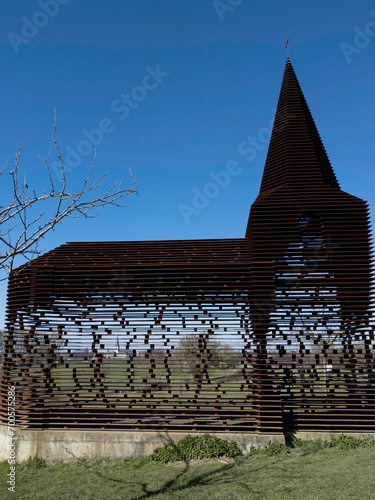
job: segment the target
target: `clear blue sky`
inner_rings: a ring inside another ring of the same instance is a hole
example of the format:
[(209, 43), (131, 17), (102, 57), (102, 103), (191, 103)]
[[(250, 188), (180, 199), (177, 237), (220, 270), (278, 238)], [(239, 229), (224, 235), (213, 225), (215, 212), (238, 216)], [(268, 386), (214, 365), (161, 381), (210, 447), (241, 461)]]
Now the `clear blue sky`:
[[(131, 184), (128, 169), (137, 177), (139, 196), (127, 199), (131, 206), (125, 209), (107, 209), (97, 219), (72, 221), (61, 225), (41, 243), (45, 252), (68, 241), (176, 239), (244, 237), (250, 206), (258, 192), (267, 149), (266, 141), (279, 93), (285, 62), (285, 37), (289, 37), (290, 57), (342, 188), (366, 200), (375, 208), (375, 118), (375, 2), (364, 0), (290, 0), (286, 1), (216, 0), (2, 0), (0, 7), (1, 90), (0, 95), (0, 162), (13, 161), (17, 136), (23, 149), (20, 168), (27, 172), (28, 184), (42, 189), (46, 180), (43, 167), (35, 152), (36, 148), (44, 155), (52, 143), (53, 111), (56, 106), (59, 115), (58, 138), (68, 164), (68, 181), (74, 189), (87, 173), (92, 161), (86, 135), (101, 124), (105, 129), (102, 140), (91, 134), (91, 142), (98, 142), (97, 176), (110, 169), (110, 180), (121, 178), (124, 185)], [(228, 184), (215, 189), (209, 183), (233, 161), (238, 162), (237, 175), (230, 175)], [(260, 139), (260, 148), (254, 153), (244, 154), (243, 142), (250, 136)], [(193, 204), (194, 193), (205, 190), (213, 196), (197, 209)], [(1, 177), (1, 204), (6, 204), (10, 196), (6, 175)], [(4, 281), (0, 290), (0, 327), (3, 323), (6, 289)], [(195, 213), (186, 214), (186, 206), (193, 208)]]

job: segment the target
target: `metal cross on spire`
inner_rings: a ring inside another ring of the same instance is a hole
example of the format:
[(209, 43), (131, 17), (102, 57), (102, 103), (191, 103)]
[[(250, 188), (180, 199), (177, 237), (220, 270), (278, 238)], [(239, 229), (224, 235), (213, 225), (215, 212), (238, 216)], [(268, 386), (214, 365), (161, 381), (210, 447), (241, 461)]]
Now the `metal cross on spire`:
[(287, 36), (286, 41), (286, 45), (285, 47), (287, 51), (287, 58), (289, 58), (289, 51), (288, 49), (289, 39)]

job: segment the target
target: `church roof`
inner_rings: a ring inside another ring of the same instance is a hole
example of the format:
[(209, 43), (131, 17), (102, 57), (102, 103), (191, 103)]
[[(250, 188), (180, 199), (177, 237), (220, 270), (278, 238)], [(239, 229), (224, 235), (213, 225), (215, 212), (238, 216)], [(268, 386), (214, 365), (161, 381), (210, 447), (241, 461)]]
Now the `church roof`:
[(71, 242), (60, 246), (42, 255), (33, 261), (38, 266), (82, 267), (109, 266), (160, 266), (203, 265), (242, 264), (250, 260), (250, 247), (246, 238), (230, 239), (182, 240), (92, 242)]
[[(47, 299), (51, 296), (59, 296), (70, 297), (95, 293), (101, 294), (121, 292), (125, 289), (135, 297), (138, 293), (143, 296), (160, 295), (173, 293), (177, 299), (182, 294), (186, 296), (192, 294), (195, 298), (197, 293), (207, 295), (221, 293), (236, 293), (249, 289), (249, 269), (251, 258), (250, 242), (247, 238), (229, 239), (113, 242), (85, 242), (67, 243), (39, 257), (30, 263), (20, 267), (13, 275), (14, 280), (22, 279), (26, 282), (36, 280), (39, 296)], [(25, 293), (25, 284), (22, 290), (15, 289), (14, 294)]]

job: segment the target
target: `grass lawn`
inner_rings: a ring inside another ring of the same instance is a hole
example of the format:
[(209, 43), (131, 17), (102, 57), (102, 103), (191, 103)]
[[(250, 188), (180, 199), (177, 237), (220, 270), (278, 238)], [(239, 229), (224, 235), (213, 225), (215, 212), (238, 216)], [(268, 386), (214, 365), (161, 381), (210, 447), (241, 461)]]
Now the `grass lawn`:
[(367, 500), (375, 497), (375, 448), (343, 449), (332, 448), (318, 449), (312, 446), (293, 449), (289, 453), (268, 457), (229, 459), (217, 459), (211, 462), (164, 464), (146, 459), (130, 460), (116, 460), (100, 459), (89, 462), (80, 461), (39, 467), (34, 463), (16, 465), (16, 494), (8, 492), (6, 482), (9, 469), (7, 462), (0, 463), (0, 499), (38, 500), (81, 499), (101, 500), (118, 499), (125, 500), (146, 499), (212, 499), (239, 500), (244, 499), (297, 500), (346, 500), (350, 499)]

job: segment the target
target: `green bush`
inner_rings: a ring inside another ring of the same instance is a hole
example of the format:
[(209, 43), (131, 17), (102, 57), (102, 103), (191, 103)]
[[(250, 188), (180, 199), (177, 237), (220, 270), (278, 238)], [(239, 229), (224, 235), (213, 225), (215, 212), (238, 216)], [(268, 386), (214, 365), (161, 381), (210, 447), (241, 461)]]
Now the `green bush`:
[(288, 439), (287, 437), (286, 442), (288, 448), (307, 453), (314, 453), (328, 447), (329, 441), (317, 440), (303, 440), (295, 438)]
[(356, 438), (352, 436), (344, 435), (340, 435), (339, 437), (331, 440), (332, 441), (322, 440), (303, 440), (295, 438), (286, 438), (286, 445), (279, 443), (275, 443), (269, 442), (265, 447), (257, 448), (251, 447), (249, 453), (249, 457), (269, 457), (296, 451), (308, 453), (315, 453), (321, 450), (329, 448), (336, 448), (344, 450), (354, 449), (368, 447), (375, 447), (375, 439), (370, 437), (364, 439)]
[(340, 435), (338, 438), (334, 439), (328, 443), (328, 447), (332, 448), (333, 447), (341, 449), (352, 449), (368, 447), (375, 447), (375, 439), (371, 437), (362, 439), (351, 436)]
[(271, 457), (276, 455), (289, 453), (289, 449), (288, 448), (285, 444), (279, 443), (269, 442), (266, 446), (259, 448), (257, 448), (251, 447), (249, 451), (249, 457), (259, 457), (257, 456)]
[(348, 435), (342, 435), (329, 441), (323, 440), (304, 440), (293, 438), (287, 440), (287, 445), (289, 448), (296, 449), (307, 452), (315, 452), (327, 448), (336, 448), (344, 450), (362, 448), (375, 447), (375, 439), (371, 437), (365, 438), (364, 439), (358, 438)]
[(167, 444), (163, 447), (155, 449), (153, 453), (149, 457), (151, 460), (160, 461), (165, 463), (175, 461), (209, 458), (224, 457), (234, 457), (243, 455), (235, 441), (227, 441), (205, 433), (203, 436), (187, 436), (177, 443), (175, 444)]

